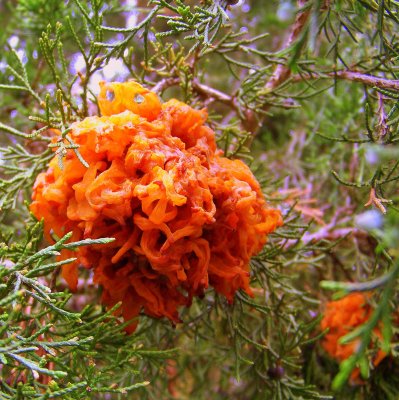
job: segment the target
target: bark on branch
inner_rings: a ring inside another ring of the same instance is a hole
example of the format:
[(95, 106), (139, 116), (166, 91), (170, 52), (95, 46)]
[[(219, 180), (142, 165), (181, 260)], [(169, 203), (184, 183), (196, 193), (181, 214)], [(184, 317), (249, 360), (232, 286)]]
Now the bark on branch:
[[(299, 39), (306, 25), (310, 13), (309, 9), (301, 11), (297, 14), (294, 24), (292, 26), (291, 31), (284, 45), (284, 49), (289, 48), (295, 41)], [(277, 66), (268, 82), (266, 84), (265, 88), (271, 91), (286, 81), (290, 77), (291, 73), (290, 68), (286, 65), (281, 64)], [(304, 8), (307, 0), (298, 0), (298, 5), (300, 9)]]
[(335, 71), (323, 74), (317, 72), (307, 73), (299, 75), (295, 75), (293, 78), (294, 81), (299, 81), (316, 79), (325, 78), (334, 78), (343, 80), (347, 80), (357, 82), (370, 86), (377, 87), (383, 89), (387, 89), (399, 91), (399, 80), (392, 80), (378, 77), (359, 72), (344, 70), (340, 71)]

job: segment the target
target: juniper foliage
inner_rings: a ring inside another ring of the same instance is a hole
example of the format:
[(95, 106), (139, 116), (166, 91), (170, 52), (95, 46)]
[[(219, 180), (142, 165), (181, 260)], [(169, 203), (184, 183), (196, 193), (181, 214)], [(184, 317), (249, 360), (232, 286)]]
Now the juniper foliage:
[[(93, 398), (288, 399), (367, 398), (396, 399), (398, 395), (398, 219), (397, 204), (399, 111), (399, 83), (397, 76), (399, 14), (397, 2), (378, 0), (243, 1), (213, 0), (194, 1), (172, 0), (133, 1), (73, 0), (17, 0), (0, 2), (1, 33), (0, 88), (1, 137), (0, 222), (0, 397), (6, 399), (82, 399)], [(98, 113), (95, 84), (101, 79), (116, 80), (136, 79), (159, 93), (165, 99), (176, 97), (198, 108), (206, 106), (220, 146), (229, 157), (245, 158), (258, 178), (270, 203), (282, 207), (285, 222), (251, 264), (255, 298), (239, 293), (232, 305), (210, 290), (181, 313), (182, 323), (174, 327), (167, 321), (141, 316), (138, 330), (133, 335), (124, 334), (124, 324), (100, 305), (98, 289), (84, 276), (85, 287), (73, 296), (58, 276), (62, 263), (54, 260), (61, 249), (96, 244), (92, 240), (70, 243), (68, 235), (49, 245), (42, 241), (42, 225), (27, 212), (33, 182), (56, 152), (61, 163), (67, 149), (73, 149), (85, 165), (78, 148), (68, 136), (70, 123)], [(358, 351), (339, 366), (321, 350), (319, 323), (324, 303), (332, 298), (331, 290), (339, 296), (355, 291), (373, 291), (374, 312), (369, 321), (344, 339), (359, 339)], [(376, 370), (368, 360), (373, 328), (383, 325), (383, 348), (389, 355)], [(352, 370), (360, 365), (365, 384), (352, 387), (348, 382)], [(56, 128), (68, 142), (51, 143), (48, 130)], [(364, 203), (374, 208), (375, 213), (365, 214)]]

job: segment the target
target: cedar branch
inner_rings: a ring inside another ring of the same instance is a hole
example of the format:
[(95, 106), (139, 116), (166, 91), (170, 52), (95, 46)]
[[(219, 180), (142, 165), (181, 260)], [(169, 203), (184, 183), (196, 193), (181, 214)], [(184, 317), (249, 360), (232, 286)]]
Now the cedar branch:
[(351, 81), (358, 82), (368, 86), (376, 87), (381, 89), (385, 89), (399, 91), (399, 80), (394, 80), (383, 78), (378, 77), (371, 75), (359, 72), (347, 70), (342, 70), (325, 73), (318, 73), (314, 72), (308, 73), (303, 73), (300, 75), (296, 75), (291, 78), (295, 82), (306, 80), (320, 79), (327, 78), (332, 78)]
[[(291, 30), (287, 40), (284, 45), (284, 49), (287, 49), (300, 38), (306, 25), (310, 12), (308, 8), (305, 9), (306, 0), (298, 0), (298, 7), (303, 11), (298, 12)], [(279, 86), (289, 78), (291, 74), (291, 70), (288, 65), (283, 64), (279, 64), (274, 71), (268, 82), (266, 84), (265, 88), (270, 91), (274, 89)]]

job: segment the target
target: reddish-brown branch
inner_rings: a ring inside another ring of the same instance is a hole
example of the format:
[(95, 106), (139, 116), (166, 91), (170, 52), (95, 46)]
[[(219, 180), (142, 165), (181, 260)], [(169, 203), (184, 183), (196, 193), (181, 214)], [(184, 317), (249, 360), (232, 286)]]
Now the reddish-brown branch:
[[(234, 97), (227, 94), (218, 90), (201, 83), (195, 79), (192, 83), (193, 90), (201, 95), (208, 97), (226, 104), (233, 108), (237, 107)], [(168, 88), (174, 86), (178, 85), (180, 82), (180, 78), (167, 78), (162, 80), (156, 85), (151, 90), (157, 93), (161, 93)]]
[[(287, 39), (282, 49), (287, 49), (295, 43), (300, 37), (302, 35), (307, 23), (310, 13), (309, 9), (305, 7), (307, 0), (298, 0), (297, 4), (300, 10), (296, 16)], [(275, 69), (272, 75), (266, 84), (265, 89), (270, 92), (288, 80), (291, 75), (291, 70), (287, 64), (279, 64)], [(252, 132), (255, 137), (262, 123), (263, 119), (258, 116), (253, 110), (248, 110), (246, 117), (247, 117), (246, 128), (249, 132)], [(270, 105), (264, 105), (261, 109), (266, 112), (270, 107)]]
[(399, 91), (399, 80), (392, 80), (378, 77), (359, 72), (345, 70), (336, 71), (325, 73), (311, 72), (313, 73), (306, 73), (299, 75), (292, 76), (292, 80), (296, 82), (306, 80), (310, 80), (324, 78), (332, 78), (357, 82), (370, 86), (377, 87), (383, 89), (388, 89), (395, 90)]
[(192, 85), (194, 90), (198, 93), (206, 96), (229, 106), (235, 111), (236, 111), (238, 116), (240, 116), (242, 125), (245, 130), (252, 133), (256, 132), (259, 127), (259, 121), (255, 112), (249, 108), (244, 106), (240, 110), (240, 105), (235, 96), (226, 94), (222, 92), (200, 83), (196, 80), (194, 80)]
[[(299, 39), (307, 22), (310, 12), (307, 8), (306, 10), (300, 11), (297, 15), (294, 23), (292, 26), (291, 31), (284, 45), (284, 49), (289, 48), (295, 41)], [(265, 88), (271, 91), (279, 86), (289, 78), (291, 74), (291, 70), (286, 64), (281, 64), (277, 66), (268, 82), (266, 84)], [(298, 0), (298, 5), (300, 9), (304, 8), (307, 0)]]
[(384, 203), (390, 203), (390, 200), (379, 198), (376, 194), (375, 188), (371, 188), (369, 195), (369, 199), (368, 199), (367, 203), (364, 204), (365, 207), (373, 205), (376, 207), (384, 214), (386, 213), (386, 209), (383, 204)]
[(328, 75), (331, 77), (336, 77), (340, 79), (344, 79), (362, 83), (369, 86), (375, 86), (384, 89), (388, 89), (399, 90), (399, 80), (391, 80), (361, 73), (357, 72), (347, 71), (340, 71), (336, 72), (333, 72)]
[(237, 107), (234, 97), (215, 89), (208, 86), (200, 83), (196, 80), (194, 80), (192, 84), (194, 90), (198, 93), (214, 99), (230, 106), (233, 108)]
[(159, 94), (160, 94), (165, 90), (170, 87), (178, 85), (180, 83), (180, 79), (178, 78), (165, 78), (158, 82), (151, 90), (156, 93)]

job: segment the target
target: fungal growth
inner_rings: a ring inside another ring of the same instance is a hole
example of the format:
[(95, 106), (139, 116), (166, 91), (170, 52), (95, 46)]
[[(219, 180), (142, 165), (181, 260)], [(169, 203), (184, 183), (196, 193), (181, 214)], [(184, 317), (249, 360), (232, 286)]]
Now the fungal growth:
[[(373, 309), (369, 302), (369, 298), (367, 294), (359, 293), (352, 293), (339, 300), (328, 302), (320, 325), (322, 330), (329, 330), (323, 339), (322, 346), (327, 353), (333, 358), (340, 362), (347, 359), (355, 353), (360, 344), (359, 337), (347, 343), (341, 343), (340, 339), (368, 321), (373, 313)], [(379, 326), (373, 329), (374, 338), (369, 348), (373, 348), (374, 356), (372, 360), (372, 365), (376, 366), (388, 355), (381, 349), (382, 339), (382, 334)], [(351, 383), (360, 383), (360, 372), (359, 368), (355, 368), (351, 375)], [(377, 346), (372, 345), (377, 343)]]
[[(95, 282), (103, 287), (103, 302), (110, 306), (122, 301), (121, 311), (125, 320), (130, 320), (142, 311), (153, 317), (166, 317), (175, 322), (179, 321), (178, 310), (180, 306), (188, 306), (194, 296), (201, 296), (209, 285), (232, 302), (236, 291), (242, 289), (251, 295), (249, 262), (252, 256), (261, 250), (268, 234), (282, 224), (280, 212), (266, 204), (259, 185), (249, 168), (242, 161), (226, 159), (216, 145), (214, 132), (206, 125), (207, 113), (205, 109), (196, 110), (174, 98), (162, 105), (157, 95), (134, 82), (121, 83), (102, 83), (98, 100), (102, 116), (89, 117), (72, 125), (69, 135), (79, 146), (79, 151), (88, 164), (88, 169), (80, 162), (73, 150), (68, 150), (61, 170), (56, 157), (52, 158), (48, 170), (39, 175), (34, 186), (31, 209), (37, 219), (44, 219), (46, 238), (51, 241), (50, 230), (60, 237), (69, 232), (73, 233), (72, 239), (114, 237), (115, 241), (106, 245), (96, 245), (74, 251), (63, 250), (60, 259), (77, 257), (77, 261), (63, 267), (62, 274), (72, 290), (77, 288), (79, 265), (93, 270)], [(128, 329), (135, 330), (135, 323)]]

